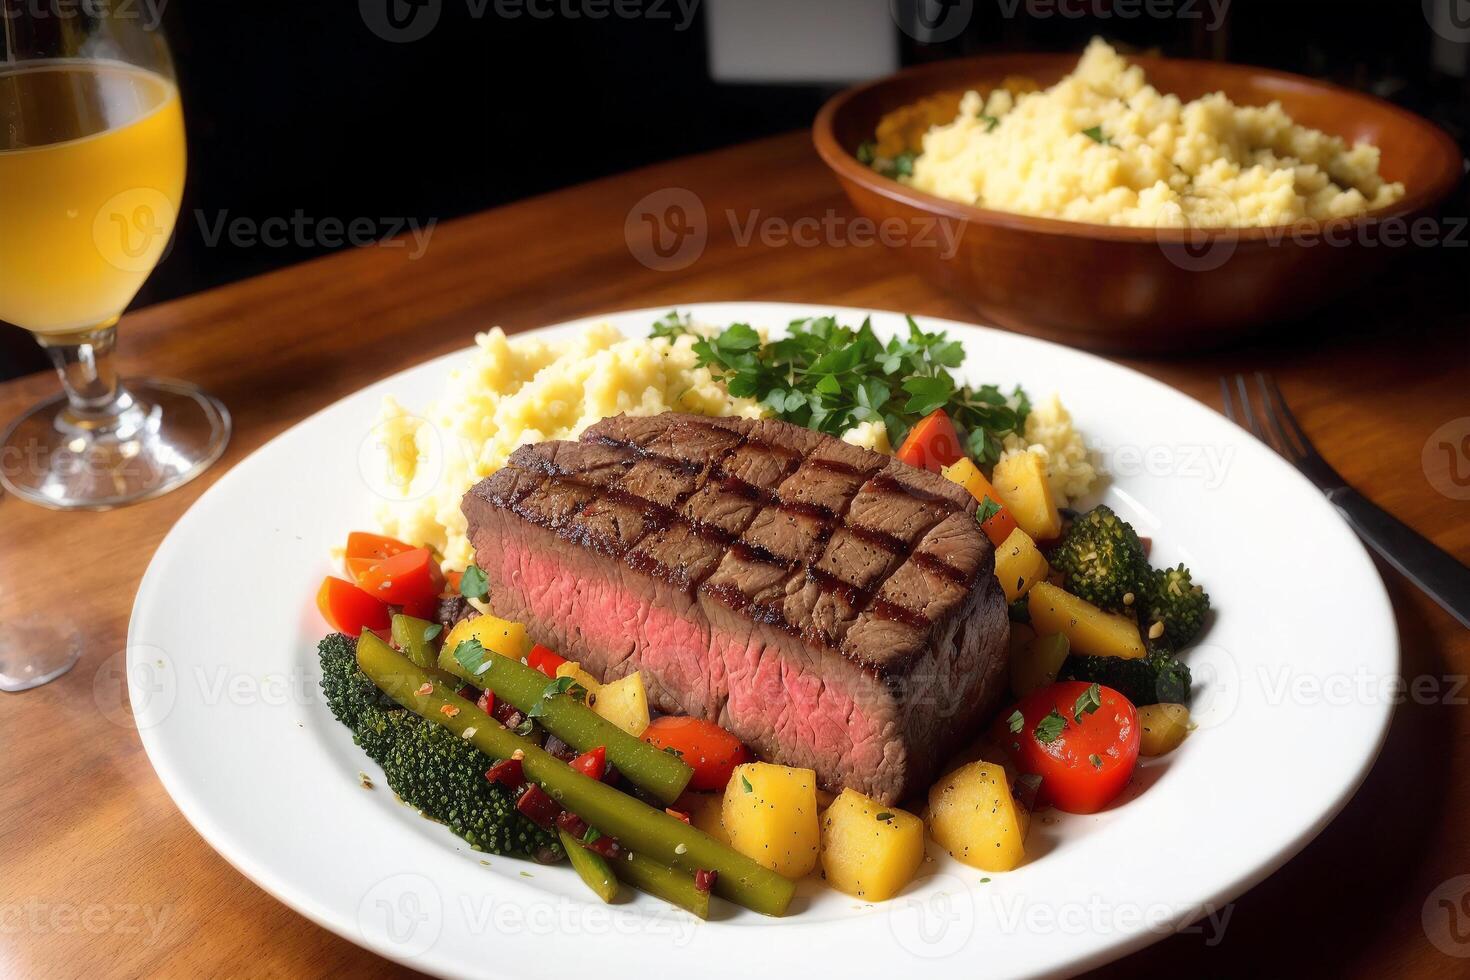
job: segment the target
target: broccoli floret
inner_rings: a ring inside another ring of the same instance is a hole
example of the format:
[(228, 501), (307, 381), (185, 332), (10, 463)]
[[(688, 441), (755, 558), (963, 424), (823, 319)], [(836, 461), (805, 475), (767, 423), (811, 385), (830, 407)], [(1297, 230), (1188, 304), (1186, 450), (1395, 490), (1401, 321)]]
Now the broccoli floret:
[(1052, 568), (1064, 574), (1067, 591), (1104, 609), (1116, 611), (1125, 607), (1125, 597), (1131, 593), (1136, 597), (1149, 571), (1142, 544), (1135, 530), (1105, 505), (1100, 505), (1074, 519), (1063, 539), (1049, 557)]
[(1058, 679), (1094, 682), (1117, 690), (1137, 706), (1159, 703), (1189, 703), (1192, 680), (1189, 668), (1177, 659), (1167, 645), (1151, 644), (1149, 653), (1144, 658), (1128, 659), (1114, 657), (1072, 655), (1064, 663)]
[(1155, 623), (1163, 623), (1162, 639), (1176, 649), (1184, 647), (1198, 635), (1210, 605), (1208, 596), (1201, 587), (1193, 584), (1189, 570), (1182, 563), (1176, 568), (1151, 571), (1145, 579), (1139, 604), (1140, 628), (1149, 636)]
[(390, 788), (407, 804), (442, 823), (477, 850), (546, 860), (562, 854), (559, 840), (518, 813), (510, 790), (486, 780), (484, 774), (494, 761), (450, 731), (395, 704), (357, 668), (354, 639), (340, 634), (326, 637), (318, 646), (322, 675), (321, 686), (331, 712), (353, 732), (354, 740), (383, 770)]

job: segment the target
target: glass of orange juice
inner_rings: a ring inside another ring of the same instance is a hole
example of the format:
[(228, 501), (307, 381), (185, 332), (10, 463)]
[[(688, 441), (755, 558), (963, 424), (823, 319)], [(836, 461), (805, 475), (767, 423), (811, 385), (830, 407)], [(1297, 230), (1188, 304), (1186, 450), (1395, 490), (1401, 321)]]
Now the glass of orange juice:
[(114, 355), (118, 319), (166, 251), (179, 212), (186, 162), (183, 115), (166, 42), (157, 24), (145, 21), (145, 4), (92, 0), (85, 4), (4, 4), (4, 60), (0, 62), (0, 319), (30, 331), (55, 363), (64, 393), (34, 407), (12, 425), (0, 443), (0, 483), (18, 497), (58, 509), (105, 509), (159, 495), (193, 478), (220, 456), (229, 436), (230, 418), (223, 405), (190, 383), (162, 379), (117, 377)]

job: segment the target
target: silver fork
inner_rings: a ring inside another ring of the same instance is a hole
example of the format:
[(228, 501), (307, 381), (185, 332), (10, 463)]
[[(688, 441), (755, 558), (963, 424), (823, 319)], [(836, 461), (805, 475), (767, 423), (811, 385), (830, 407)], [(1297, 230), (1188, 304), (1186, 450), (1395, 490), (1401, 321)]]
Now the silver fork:
[(1226, 417), (1248, 428), (1256, 437), (1293, 464), (1316, 485), (1365, 543), (1465, 626), (1470, 629), (1470, 568), (1361, 495), (1318, 453), (1297, 422), (1274, 379), (1260, 372), (1254, 374), (1260, 407), (1255, 409), (1245, 375), (1219, 378)]

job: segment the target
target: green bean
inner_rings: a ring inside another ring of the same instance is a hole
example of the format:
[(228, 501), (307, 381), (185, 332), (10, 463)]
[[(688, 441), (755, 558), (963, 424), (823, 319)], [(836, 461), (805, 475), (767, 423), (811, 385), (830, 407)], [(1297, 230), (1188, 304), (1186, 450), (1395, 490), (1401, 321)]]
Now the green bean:
[(608, 785), (577, 772), (529, 740), (516, 735), (466, 699), (430, 683), (429, 675), (370, 632), (363, 632), (356, 649), (360, 668), (379, 688), (404, 707), (462, 736), (491, 758), (507, 759), (519, 751), (523, 772), (563, 806), (603, 832), (616, 837), (625, 848), (691, 874), (700, 869), (718, 872), (714, 892), (729, 900), (763, 914), (783, 915), (794, 894), (794, 883), (695, 828)]
[(585, 848), (578, 839), (564, 830), (559, 829), (558, 833), (571, 865), (579, 876), (604, 903), (612, 903), (617, 895), (618, 881), (608, 860), (601, 855)]
[(605, 747), (607, 758), (628, 780), (666, 805), (671, 805), (682, 794), (692, 776), (692, 769), (679, 758), (639, 739), (598, 715), (585, 705), (566, 695), (543, 698), (550, 679), (539, 671), (508, 657), (487, 654), (484, 669), (478, 674), (470, 673), (447, 648), (440, 652), (439, 667), (481, 687), (490, 689), (497, 698), (528, 714), (539, 704), (540, 710), (537, 720), (543, 727), (578, 751), (587, 751), (600, 746)]
[(702, 919), (707, 919), (709, 910), (709, 893), (696, 889), (692, 875), (661, 864), (641, 854), (628, 852), (626, 856), (610, 863), (618, 877), (641, 890), (686, 910)]
[(435, 641), (443, 630), (443, 625), (403, 614), (393, 614), (391, 621), (391, 634), (393, 642), (415, 665), (424, 668), (435, 668), (438, 662), (439, 646)]

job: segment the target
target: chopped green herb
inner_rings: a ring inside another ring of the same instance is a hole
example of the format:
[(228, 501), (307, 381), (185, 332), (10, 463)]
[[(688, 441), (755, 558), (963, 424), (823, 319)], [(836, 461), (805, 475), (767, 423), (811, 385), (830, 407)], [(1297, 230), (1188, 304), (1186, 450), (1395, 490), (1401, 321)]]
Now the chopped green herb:
[(1010, 732), (1014, 734), (1020, 732), (1024, 726), (1024, 718), (1022, 714), (1019, 710), (1014, 710), (1008, 718), (1007, 722)]
[(483, 571), (473, 564), (466, 568), (462, 575), (460, 585), (460, 594), (465, 598), (481, 600), (485, 598), (488, 593), (488, 581)]
[(683, 752), (680, 750), (672, 746), (666, 746), (661, 751), (681, 759), (683, 758)]
[(1045, 744), (1049, 744), (1057, 739), (1065, 728), (1066, 719), (1054, 709), (1036, 724), (1034, 735), (1037, 741)]
[(588, 844), (593, 843), (602, 838), (603, 835), (594, 827), (589, 826), (582, 837), (582, 842)]
[(877, 821), (886, 822), (891, 821), (894, 817), (893, 813), (888, 811), (884, 811), (877, 814), (876, 817)]
[(930, 412), (942, 407), (964, 435), (966, 453), (981, 467), (998, 460), (1005, 435), (1021, 431), (1031, 406), (1025, 392), (1018, 387), (1008, 396), (993, 384), (974, 387), (957, 383), (950, 371), (964, 363), (964, 346), (943, 332), (926, 333), (910, 317), (908, 333), (881, 342), (867, 320), (854, 330), (830, 316), (794, 321), (785, 337), (763, 344), (755, 328), (740, 322), (692, 345), (699, 364), (718, 376), (732, 396), (753, 398), (780, 419), (836, 436), (863, 422), (883, 423), (891, 445), (900, 446), (909, 429)]
[(1114, 145), (1109, 137), (1104, 134), (1101, 125), (1097, 125), (1089, 128), (1082, 131), (1082, 134), (1088, 137), (1098, 144), (1111, 146)]
[(986, 494), (977, 510), (976, 515), (976, 519), (979, 523), (983, 524), (1001, 511), (1002, 507)]
[(980, 883), (989, 883), (993, 880), (989, 877), (983, 877), (980, 879)]
[(466, 671), (473, 675), (478, 675), (487, 670), (490, 665), (487, 652), (479, 640), (473, 637), (459, 643), (453, 651), (454, 658)]
[(443, 630), (443, 625), (439, 623), (434, 623), (423, 630), (423, 639), (426, 641), (436, 638)]
[(1073, 715), (1074, 721), (1080, 725), (1084, 715), (1090, 714), (1101, 708), (1100, 689), (1099, 683), (1092, 683), (1077, 699), (1074, 706)]
[(876, 157), (876, 145), (874, 141), (869, 140), (862, 143), (857, 147), (855, 154), (856, 159), (865, 166), (872, 166)]
[(517, 734), (523, 736), (529, 736), (535, 731), (535, 723), (531, 718), (527, 717), (513, 730)]
[(692, 327), (690, 314), (680, 314), (676, 309), (666, 314), (654, 323), (650, 333), (650, 338), (657, 338), (661, 337), (673, 340), (685, 335), (699, 336)]
[(747, 777), (742, 774), (741, 779), (742, 788), (745, 793), (753, 793), (753, 788)]
[(985, 132), (990, 133), (999, 125), (1000, 121), (999, 117), (986, 114), (982, 112), (978, 114), (978, 119), (985, 124)]
[(1091, 754), (1089, 757), (1089, 761), (1095, 768), (1100, 770), (1102, 767), (1102, 760), (1100, 756), (1096, 754)]

